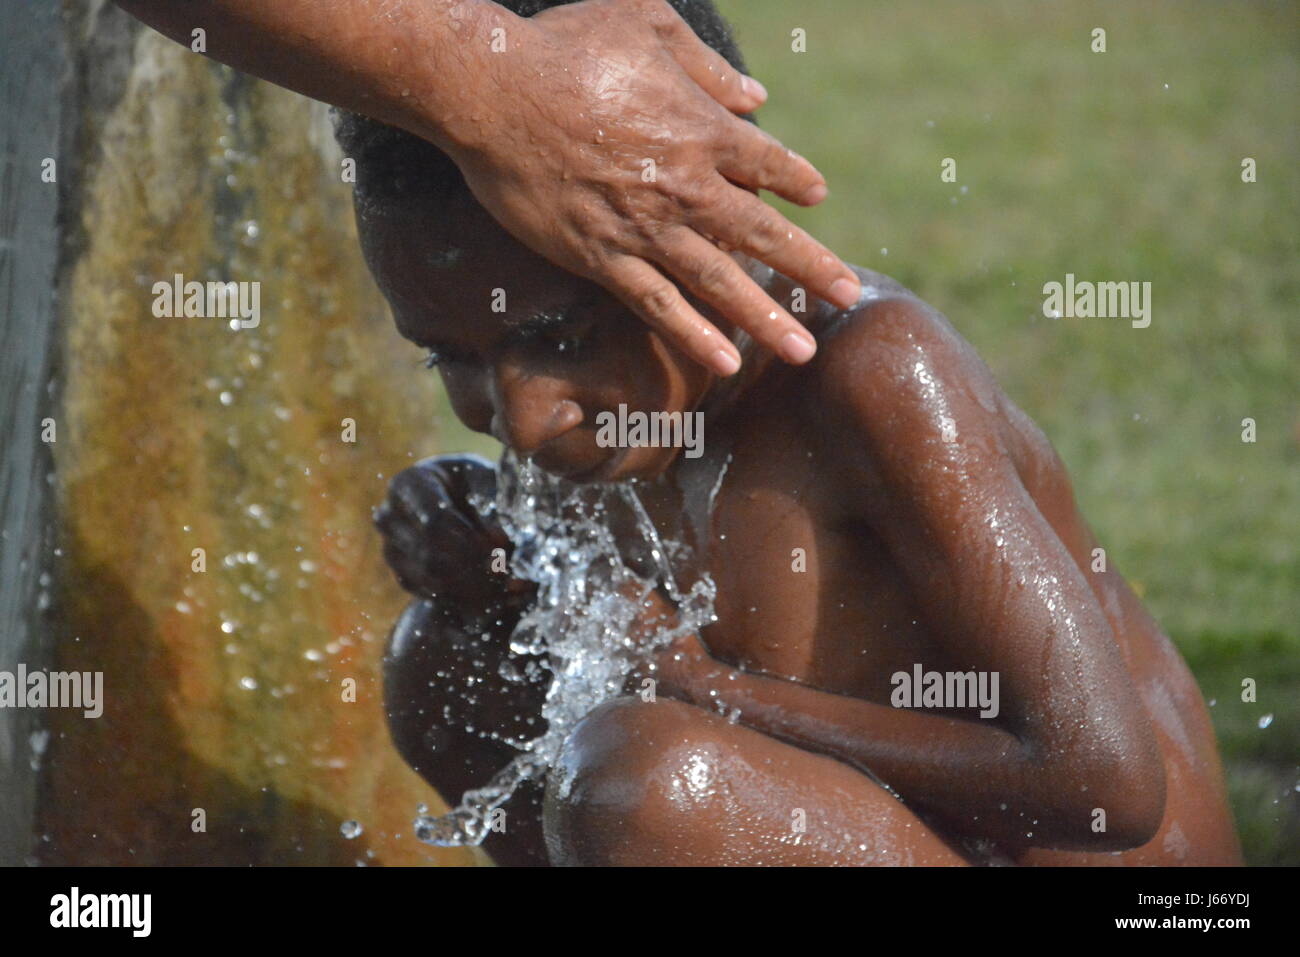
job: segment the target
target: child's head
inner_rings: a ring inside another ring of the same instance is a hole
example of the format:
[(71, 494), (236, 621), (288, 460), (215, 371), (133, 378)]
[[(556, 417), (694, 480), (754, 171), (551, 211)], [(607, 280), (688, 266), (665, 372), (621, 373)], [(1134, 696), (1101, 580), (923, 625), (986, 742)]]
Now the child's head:
[[(669, 465), (680, 450), (669, 448), (602, 448), (596, 442), (598, 412), (627, 410), (685, 412), (696, 408), (714, 380), (708, 372), (668, 345), (602, 287), (560, 269), (515, 240), (475, 201), (453, 163), (437, 148), (409, 134), (356, 116), (341, 114), (337, 134), (346, 153), (357, 161), (356, 205), (359, 234), (370, 269), (391, 304), (400, 333), (428, 350), (442, 374), (456, 415), (469, 427), (492, 435), (548, 470), (579, 481), (605, 481), (657, 474)], [(677, 0), (672, 4), (704, 40), (740, 69), (745, 68), (722, 20), (707, 0)], [(535, 0), (515, 0), (504, 5), (527, 16), (556, 3)], [(687, 301), (726, 332), (731, 326), (689, 294)]]

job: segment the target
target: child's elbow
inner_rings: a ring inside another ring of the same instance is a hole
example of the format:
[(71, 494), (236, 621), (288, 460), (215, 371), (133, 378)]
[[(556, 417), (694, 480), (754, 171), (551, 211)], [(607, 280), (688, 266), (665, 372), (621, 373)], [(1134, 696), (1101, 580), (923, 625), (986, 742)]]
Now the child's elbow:
[(1162, 764), (1143, 761), (1125, 761), (1098, 770), (1088, 776), (1092, 784), (1085, 793), (1094, 796), (1087, 802), (1091, 849), (1101, 851), (1120, 851), (1139, 847), (1151, 841), (1159, 831), (1164, 818), (1166, 803), (1166, 783)]
[[(1067, 794), (1072, 835), (1069, 839), (1078, 849), (1105, 852), (1129, 850), (1149, 843), (1159, 832), (1166, 813), (1166, 769), (1162, 752), (1149, 721), (1140, 710), (1127, 716), (1120, 713), (1095, 726), (1095, 733), (1080, 736), (1066, 746), (1053, 749), (1055, 759), (1045, 762), (1050, 778), (1068, 785), (1056, 793)], [(1078, 826), (1086, 820), (1086, 829)]]

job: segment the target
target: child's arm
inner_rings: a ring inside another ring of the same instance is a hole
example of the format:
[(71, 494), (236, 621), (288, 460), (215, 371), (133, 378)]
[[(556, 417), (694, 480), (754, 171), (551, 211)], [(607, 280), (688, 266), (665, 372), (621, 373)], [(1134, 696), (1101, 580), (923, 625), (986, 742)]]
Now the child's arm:
[[(508, 537), (470, 503), (470, 497), (494, 498), (496, 475), (493, 465), (474, 456), (442, 456), (422, 461), (395, 476), (374, 519), (384, 539), (384, 554), (402, 586), (416, 596), (393, 628), (384, 657), (384, 708), (393, 742), (406, 761), (453, 806), (465, 790), (482, 787), (518, 754), (517, 745), (542, 733), (540, 714), (549, 675), (544, 658), (513, 654), (508, 640), (524, 607), (532, 600), (533, 586), (501, 574), (491, 550), (511, 548)], [(502, 864), (546, 864), (540, 824), (540, 788), (528, 787), (511, 801), (509, 832), (490, 835), (483, 847)]]
[[(844, 494), (856, 499), (850, 518), (868, 524), (883, 537), (911, 586), (946, 662), (918, 662), (924, 669), (999, 672), (1001, 713), (992, 720), (958, 719), (831, 694), (787, 681), (746, 674), (713, 663), (711, 680), (700, 681), (697, 661), (688, 697), (706, 705), (710, 690), (751, 727), (867, 769), (899, 792), (910, 805), (960, 832), (1031, 845), (1099, 851), (1139, 846), (1155, 834), (1164, 810), (1164, 771), (1151, 729), (1111, 629), (1081, 571), (1023, 486), (1000, 436), (994, 389), (988, 371), (943, 321), (914, 303), (886, 302), (850, 322), (823, 349), (826, 412), (836, 435), (855, 434), (860, 441), (843, 464)], [(1105, 810), (1105, 832), (1093, 832), (1097, 808)]]

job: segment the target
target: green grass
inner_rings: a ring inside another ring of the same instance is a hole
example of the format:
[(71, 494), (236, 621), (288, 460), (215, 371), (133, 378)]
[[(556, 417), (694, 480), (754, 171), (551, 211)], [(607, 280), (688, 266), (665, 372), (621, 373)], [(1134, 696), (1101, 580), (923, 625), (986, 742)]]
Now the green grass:
[[(847, 259), (892, 274), (945, 312), (979, 350), (1009, 393), (1048, 433), (1070, 468), (1082, 506), (1109, 551), (1180, 646), (1210, 699), (1248, 860), (1257, 863), (1300, 863), (1296, 784), (1300, 775), (1300, 372), (1296, 365), (1300, 193), (1294, 173), (1300, 84), (1296, 7), (1292, 3), (933, 0), (880, 4), (846, 0), (719, 0), (735, 27), (751, 71), (770, 89), (760, 124), (819, 165), (833, 193), (817, 210), (776, 205)], [(1050, 320), (1042, 317), (1042, 285), (1071, 272), (1081, 279), (1151, 281), (1154, 319), (1146, 330), (1119, 320)], [(1250, 676), (1260, 684), (1258, 704), (1240, 702), (1241, 681)], [(1258, 183), (1242, 183), (1239, 163), (1248, 155), (1258, 162)], [(1092, 28), (1106, 28), (1108, 53), (1090, 52)], [(956, 158), (958, 182), (940, 182), (940, 162)], [(791, 52), (791, 29), (807, 31), (807, 53)], [(1240, 441), (1245, 416), (1257, 422), (1257, 443)]]
[[(895, 276), (945, 312), (976, 346), (1010, 394), (1046, 430), (1070, 468), (1082, 506), (1107, 548), (1181, 647), (1213, 707), (1234, 806), (1249, 861), (1300, 864), (1297, 794), (1300, 752), (1300, 371), (1296, 366), (1300, 194), (1294, 174), (1300, 82), (1296, 9), (1286, 3), (1110, 3), (931, 0), (882, 4), (721, 0), (750, 65), (771, 93), (759, 123), (819, 165), (833, 194), (815, 211), (776, 204), (843, 257)], [(1142, 330), (1118, 320), (1050, 320), (1042, 317), (1042, 284), (1075, 277), (1152, 282), (1153, 324)], [(1258, 183), (1242, 184), (1239, 163), (1248, 155), (1257, 161)], [(1107, 29), (1107, 53), (1090, 52), (1092, 28)], [(1259, 703), (1241, 703), (1241, 681), (1257, 680)], [(798, 26), (807, 32), (807, 53), (791, 52), (790, 34)], [(940, 182), (943, 158), (957, 160), (957, 183)], [(1244, 417), (1257, 420), (1258, 442), (1240, 441)]]

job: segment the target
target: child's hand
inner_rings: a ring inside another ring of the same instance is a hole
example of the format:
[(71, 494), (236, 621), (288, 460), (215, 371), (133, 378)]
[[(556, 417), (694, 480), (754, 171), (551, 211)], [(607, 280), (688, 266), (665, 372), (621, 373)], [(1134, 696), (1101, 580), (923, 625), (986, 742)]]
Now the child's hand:
[(468, 500), (471, 494), (489, 500), (495, 495), (496, 473), (491, 464), (475, 456), (461, 455), (429, 458), (397, 474), (390, 484), (386, 501), (374, 511), (374, 522), (384, 537), (384, 555), (403, 588), (422, 598), (435, 598), (473, 615), (495, 612), (508, 599), (529, 597), (532, 585), (512, 579), (507, 572), (510, 543), (507, 537), (497, 524), (484, 518)]

